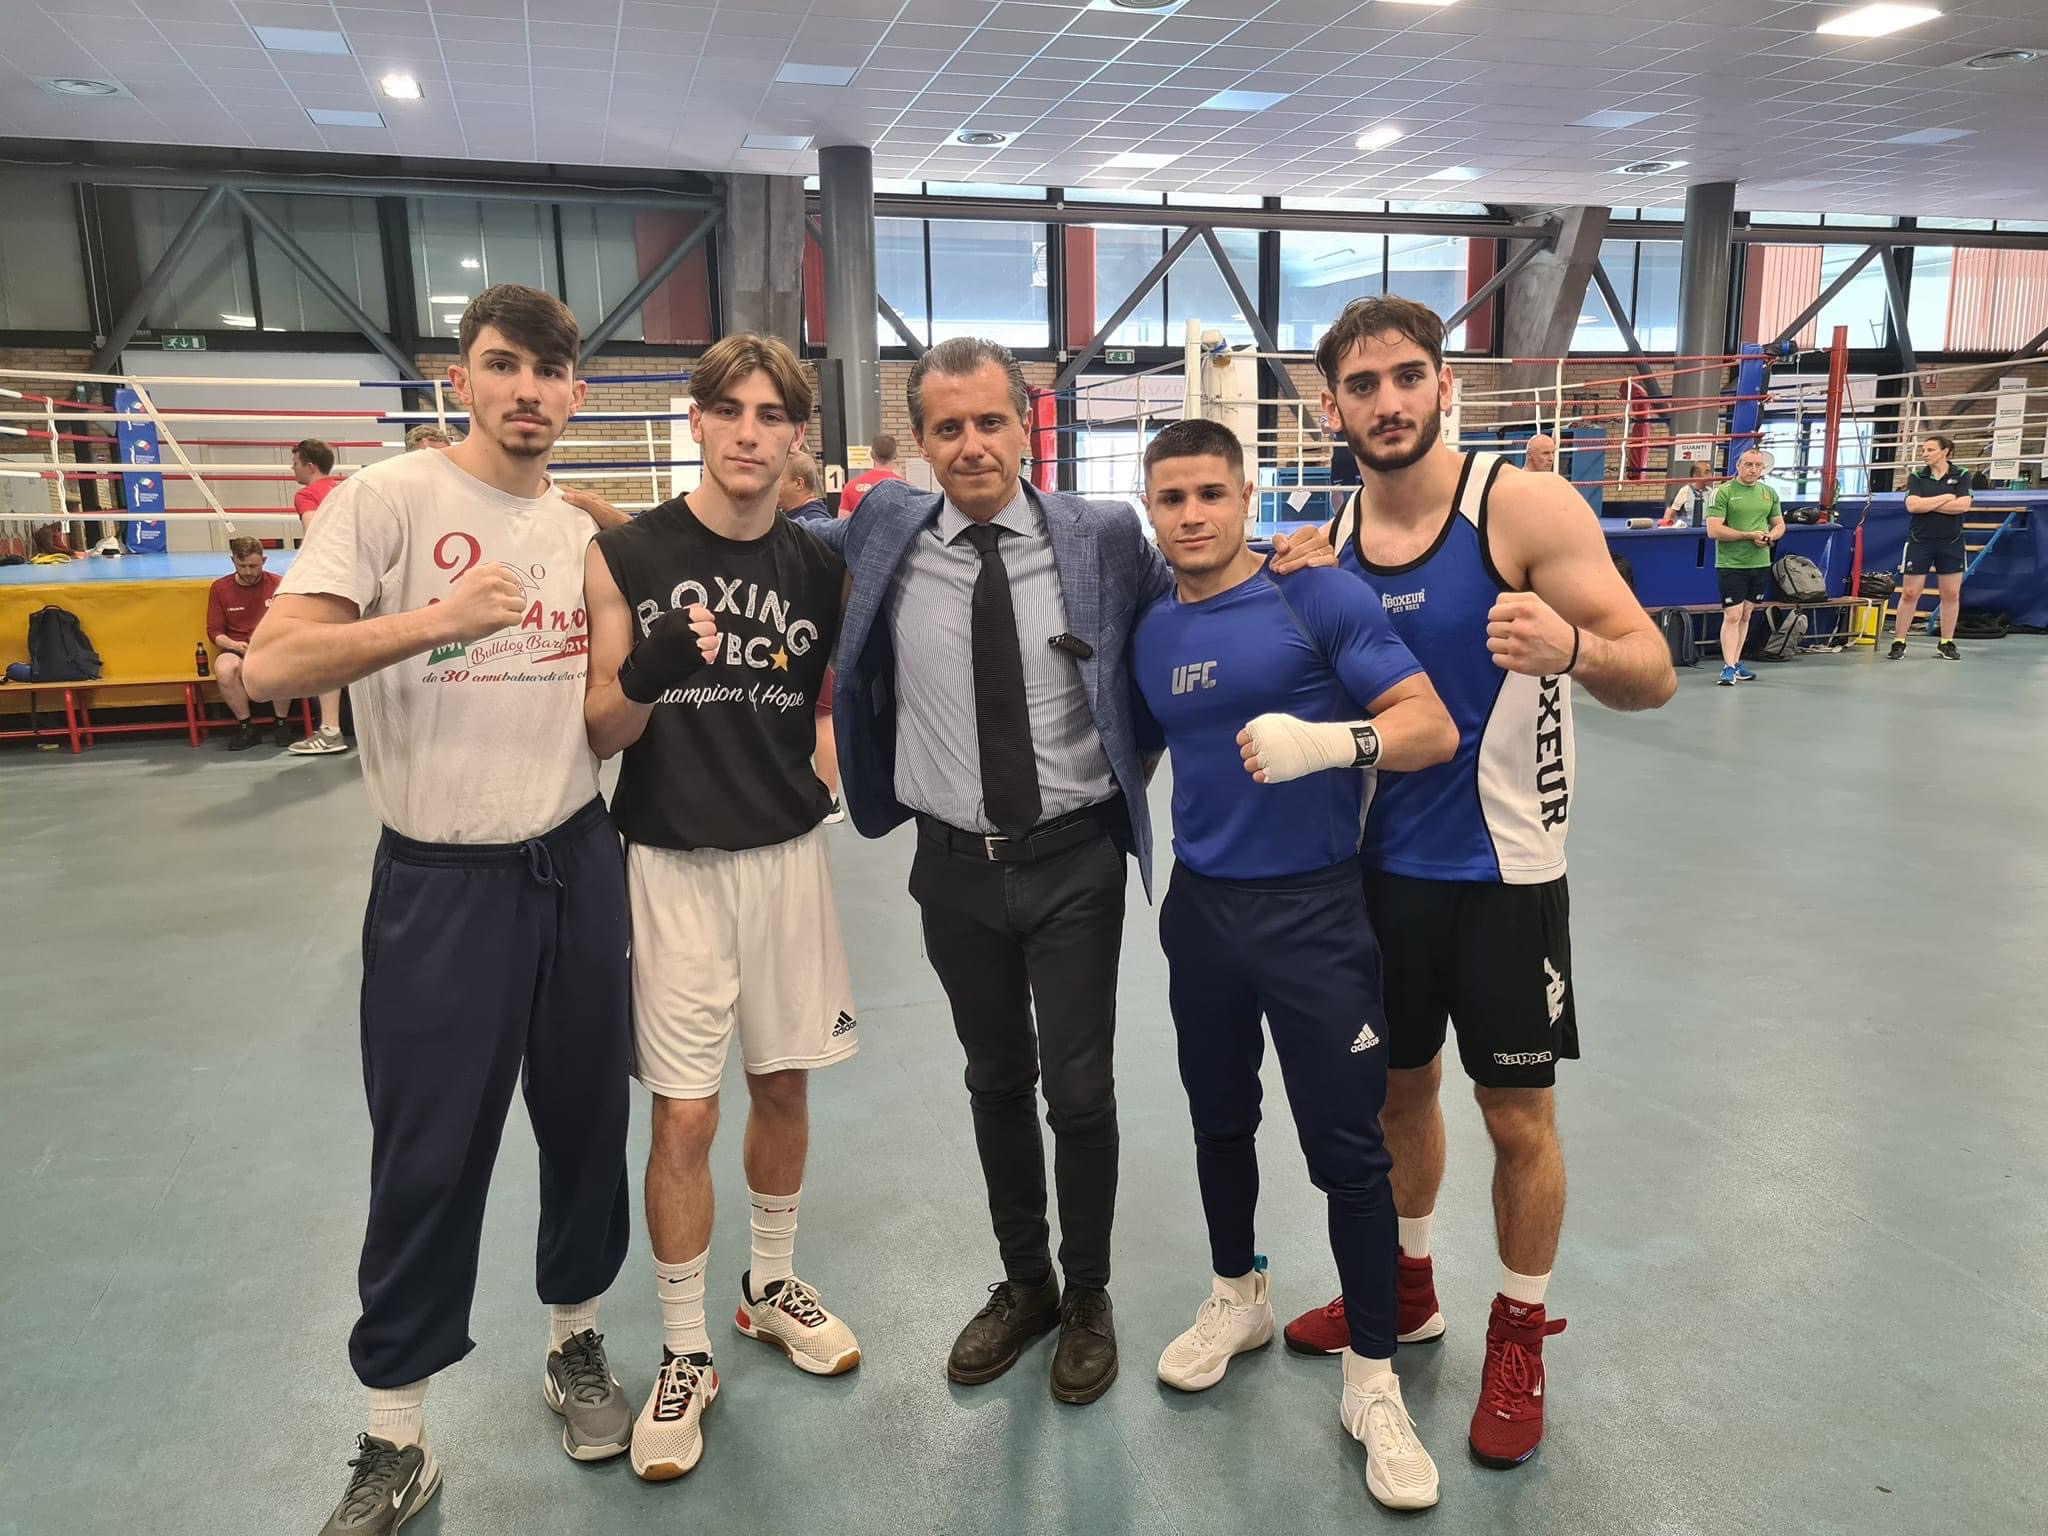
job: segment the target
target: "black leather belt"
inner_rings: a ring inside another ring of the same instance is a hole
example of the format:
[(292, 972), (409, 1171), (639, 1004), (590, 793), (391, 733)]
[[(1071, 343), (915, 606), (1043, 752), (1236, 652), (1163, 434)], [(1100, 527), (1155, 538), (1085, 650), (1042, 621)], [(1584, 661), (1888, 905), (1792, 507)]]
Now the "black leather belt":
[(1123, 814), (1123, 797), (1119, 797), (1054, 818), (1020, 838), (966, 831), (921, 813), (917, 818), (920, 835), (942, 844), (955, 854), (995, 862), (1032, 862), (1086, 843), (1107, 831), (1114, 839), (1115, 818)]

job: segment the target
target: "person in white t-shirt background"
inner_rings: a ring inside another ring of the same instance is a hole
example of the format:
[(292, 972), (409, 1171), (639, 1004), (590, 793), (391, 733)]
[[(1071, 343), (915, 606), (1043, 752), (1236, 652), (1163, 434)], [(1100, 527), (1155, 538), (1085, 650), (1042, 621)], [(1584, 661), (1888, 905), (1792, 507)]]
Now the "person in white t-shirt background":
[(441, 1471), (423, 1436), (427, 1380), (465, 1356), (487, 1188), (512, 1093), (522, 1083), (541, 1162), (537, 1290), (551, 1311), (543, 1384), (570, 1456), (593, 1461), (626, 1451), (633, 1415), (594, 1329), (598, 1300), (622, 1265), (628, 1241), (629, 927), (622, 848), (603, 803), (582, 717), (589, 630), (583, 602), (584, 555), (595, 528), (548, 479), (547, 456), (583, 399), (574, 315), (558, 300), (536, 289), (500, 283), (468, 305), (449, 377), (472, 419), (469, 436), (444, 452), (407, 453), (368, 467), (333, 490), (252, 643), (243, 675), (260, 697), (352, 688), (368, 798), (382, 824), (365, 927), (361, 1035), (373, 1140), (370, 1209), (358, 1280), (363, 1310), (350, 1338), (350, 1360), (370, 1395), (368, 1423), (327, 1533), (388, 1533), (433, 1496)]

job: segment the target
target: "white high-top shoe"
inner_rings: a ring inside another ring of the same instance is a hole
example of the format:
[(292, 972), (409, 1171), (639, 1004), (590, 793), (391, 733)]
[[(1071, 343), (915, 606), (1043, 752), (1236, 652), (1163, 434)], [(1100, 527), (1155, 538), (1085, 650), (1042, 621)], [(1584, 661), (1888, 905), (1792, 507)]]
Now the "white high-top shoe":
[(1212, 1292), (1199, 1306), (1193, 1326), (1175, 1339), (1161, 1355), (1157, 1368), (1160, 1381), (1187, 1393), (1207, 1390), (1222, 1379), (1233, 1356), (1266, 1346), (1276, 1329), (1266, 1272), (1257, 1269), (1252, 1276), (1252, 1300), (1244, 1301), (1232, 1283), (1218, 1276), (1212, 1280)]
[(1384, 1506), (1397, 1509), (1429, 1508), (1438, 1502), (1438, 1474), (1435, 1465), (1419, 1441), (1401, 1395), (1398, 1380), (1382, 1361), (1369, 1361), (1346, 1348), (1343, 1358), (1344, 1384), (1340, 1418), (1346, 1430), (1365, 1446), (1367, 1461), (1367, 1486), (1373, 1497)]

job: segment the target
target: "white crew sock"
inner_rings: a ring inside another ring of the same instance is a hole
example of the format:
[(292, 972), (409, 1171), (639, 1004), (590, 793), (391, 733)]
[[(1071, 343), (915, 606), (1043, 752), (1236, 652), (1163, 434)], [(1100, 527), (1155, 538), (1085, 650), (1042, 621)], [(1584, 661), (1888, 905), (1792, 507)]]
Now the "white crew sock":
[(549, 1353), (559, 1350), (567, 1340), (585, 1331), (594, 1329), (597, 1318), (599, 1299), (594, 1298), (577, 1304), (555, 1304), (550, 1306), (549, 1335)]
[(401, 1448), (420, 1443), (424, 1437), (423, 1406), (429, 1383), (430, 1377), (393, 1389), (369, 1389), (369, 1434)]
[(1215, 1294), (1227, 1297), (1238, 1305), (1251, 1306), (1258, 1302), (1258, 1285), (1259, 1271), (1255, 1269), (1241, 1276), (1235, 1277), (1215, 1276), (1212, 1288)]
[(794, 1274), (793, 1255), (801, 1190), (785, 1195), (759, 1193), (750, 1188), (748, 1194), (751, 1207), (751, 1251), (750, 1280), (753, 1298), (765, 1296), (766, 1287), (775, 1280), (789, 1278)]
[(1533, 1307), (1542, 1305), (1551, 1276), (1549, 1272), (1536, 1276), (1523, 1275), (1512, 1270), (1503, 1264), (1501, 1270), (1500, 1294), (1512, 1301)]
[(1342, 1356), (1343, 1385), (1348, 1388), (1372, 1389), (1382, 1384), (1383, 1380), (1394, 1378), (1393, 1359), (1366, 1357), (1347, 1347)]
[(1433, 1211), (1417, 1217), (1397, 1217), (1398, 1244), (1401, 1254), (1411, 1259), (1422, 1259), (1430, 1256), (1433, 1219)]
[(704, 1311), (705, 1281), (709, 1252), (708, 1248), (693, 1259), (673, 1264), (655, 1261), (665, 1346), (672, 1354), (711, 1353)]

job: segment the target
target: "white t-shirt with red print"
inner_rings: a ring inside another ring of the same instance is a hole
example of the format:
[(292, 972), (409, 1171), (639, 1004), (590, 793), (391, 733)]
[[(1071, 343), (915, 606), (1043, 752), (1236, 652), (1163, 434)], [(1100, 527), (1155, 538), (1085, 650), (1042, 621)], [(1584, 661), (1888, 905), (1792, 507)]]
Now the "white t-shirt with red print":
[(517, 843), (557, 827), (598, 794), (598, 765), (588, 746), (582, 715), (589, 635), (583, 595), (584, 559), (595, 528), (552, 487), (534, 499), (509, 495), (474, 478), (440, 452), (397, 455), (348, 477), (326, 498), (281, 585), (283, 593), (336, 595), (355, 603), (364, 617), (418, 610), (442, 598), (465, 571), (486, 559), (507, 565), (530, 599), (520, 624), (468, 645), (447, 645), (392, 665), (351, 686), (368, 795), (378, 818), (401, 835), (432, 843)]

